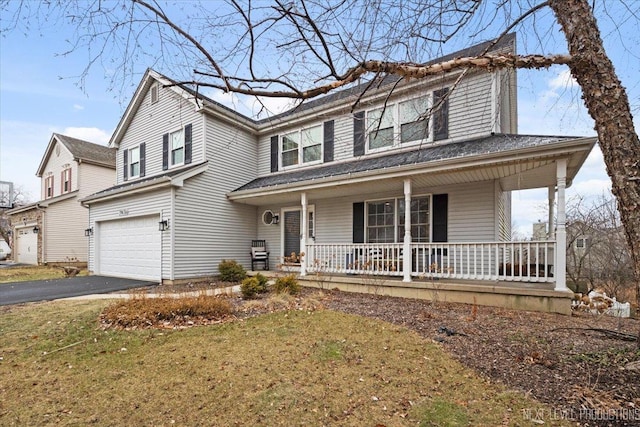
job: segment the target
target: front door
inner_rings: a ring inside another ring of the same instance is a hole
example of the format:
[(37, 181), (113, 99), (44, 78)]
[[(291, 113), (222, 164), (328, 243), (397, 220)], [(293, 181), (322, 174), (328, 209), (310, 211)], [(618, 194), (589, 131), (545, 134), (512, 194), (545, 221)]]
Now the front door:
[[(286, 258), (291, 257), (292, 253), (299, 256), (300, 250), (301, 222), (300, 223), (301, 211), (299, 210), (284, 211), (284, 251), (283, 256)], [(290, 261), (296, 262), (296, 260), (292, 260)]]
[[(294, 253), (298, 257), (301, 251), (300, 245), (302, 225), (301, 224), (301, 209), (287, 209), (283, 211), (282, 216), (284, 218), (283, 237), (283, 256), (290, 259), (284, 261), (295, 262), (299, 262), (299, 258), (291, 259), (291, 254)], [(309, 205), (307, 209), (308, 218), (307, 227), (307, 244), (312, 243), (315, 238), (315, 224), (314, 205)]]

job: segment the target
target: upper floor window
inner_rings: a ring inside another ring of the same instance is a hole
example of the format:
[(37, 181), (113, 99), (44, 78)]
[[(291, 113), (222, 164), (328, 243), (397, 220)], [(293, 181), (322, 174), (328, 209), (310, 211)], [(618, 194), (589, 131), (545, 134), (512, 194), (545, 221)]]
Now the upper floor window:
[(65, 169), (64, 169), (61, 174), (61, 189), (63, 194), (71, 191), (71, 174), (72, 172), (70, 167)]
[(54, 179), (53, 175), (49, 175), (51, 176), (46, 177), (44, 182), (45, 188), (45, 198), (49, 198), (53, 197), (54, 193)]
[(129, 154), (129, 166), (128, 164), (129, 176), (130, 178), (139, 177), (140, 175), (140, 147), (136, 147), (128, 150)]
[(192, 145), (193, 129), (192, 124), (187, 124), (184, 128), (168, 133), (163, 134), (162, 139), (162, 169), (167, 170), (171, 167), (189, 164), (192, 162)]
[(171, 166), (179, 165), (184, 164), (184, 151), (185, 141), (183, 129), (179, 129), (181, 130), (171, 133), (169, 136), (171, 146), (170, 165)]
[(282, 136), (281, 143), (281, 161), (282, 167), (285, 167), (307, 163), (320, 162), (322, 153), (323, 131), (322, 125), (319, 125), (288, 133)]
[[(427, 141), (445, 139), (447, 135), (448, 119), (448, 111), (447, 89), (436, 91), (431, 95), (427, 95), (394, 103), (387, 103), (384, 107), (366, 111), (366, 126), (367, 146), (369, 151), (374, 151), (410, 143), (418, 143)], [(431, 112), (432, 104), (434, 108), (433, 115), (433, 127), (428, 116)], [(437, 100), (437, 106), (433, 101)]]

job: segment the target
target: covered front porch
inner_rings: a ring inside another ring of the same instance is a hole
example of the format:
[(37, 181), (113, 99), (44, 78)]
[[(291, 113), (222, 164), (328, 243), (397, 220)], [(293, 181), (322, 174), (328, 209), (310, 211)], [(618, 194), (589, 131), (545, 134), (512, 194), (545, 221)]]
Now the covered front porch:
[[(323, 166), (313, 171), (294, 171), (258, 179), (227, 195), (231, 201), (256, 205), (259, 218), (267, 210), (278, 218), (274, 223), (259, 224), (257, 237), (266, 240), (272, 256), (278, 253), (280, 260), (274, 267), (295, 272), (308, 284), (331, 282), (324, 287), (366, 292), (374, 291), (389, 295), (433, 299), (435, 294), (450, 301), (569, 313), (571, 293), (566, 284), (565, 190), (577, 173), (595, 142), (595, 138), (528, 137), (505, 135), (420, 149), (417, 155), (410, 151), (334, 165)], [(511, 191), (530, 188), (548, 188), (549, 232), (541, 240), (511, 241)]]

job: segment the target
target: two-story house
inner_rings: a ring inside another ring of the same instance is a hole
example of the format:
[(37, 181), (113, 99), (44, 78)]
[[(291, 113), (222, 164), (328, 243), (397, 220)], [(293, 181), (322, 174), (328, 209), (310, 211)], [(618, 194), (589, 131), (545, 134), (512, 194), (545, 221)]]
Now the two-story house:
[(8, 211), (12, 229), (13, 241), (13, 257), (16, 262), (28, 264), (48, 264), (67, 263), (86, 264), (88, 259), (88, 242), (85, 231), (88, 225), (89, 214), (87, 209), (80, 204), (80, 199), (112, 185), (115, 181), (115, 150), (104, 146), (55, 133), (51, 137), (40, 163), (36, 174), (41, 180), (41, 200), (37, 202)]
[[(255, 121), (153, 71), (147, 71), (109, 145), (117, 149), (117, 186), (86, 198), (93, 233), (89, 266), (95, 273), (167, 281), (216, 274), (219, 261), (230, 258), (250, 266), (249, 246), (251, 239), (265, 239), (273, 268), (280, 263), (304, 276), (315, 273), (376, 276), (401, 278), (401, 286), (415, 290), (415, 279), (539, 282), (565, 292), (563, 257), (555, 249), (556, 242), (510, 242), (511, 190), (546, 187), (553, 196), (558, 193), (558, 229), (563, 229), (564, 192), (597, 140), (593, 138), (517, 135), (516, 76), (513, 70), (466, 71), (407, 82), (391, 78), (363, 84), (310, 101), (277, 116)], [(516, 38), (512, 34), (491, 46), (493, 52), (514, 52)], [(490, 45), (482, 44), (433, 61), (478, 54)]]

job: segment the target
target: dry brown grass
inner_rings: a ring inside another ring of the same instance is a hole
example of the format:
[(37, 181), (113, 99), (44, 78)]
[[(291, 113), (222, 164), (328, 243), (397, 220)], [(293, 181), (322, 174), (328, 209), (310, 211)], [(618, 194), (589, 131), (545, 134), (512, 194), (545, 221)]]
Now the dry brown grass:
[(61, 425), (241, 425), (421, 426), (438, 425), (532, 425), (524, 418), (523, 410), (542, 406), (520, 394), (508, 391), (480, 377), (451, 358), (438, 346), (405, 328), (377, 320), (326, 310), (313, 311), (297, 309), (203, 327), (174, 330), (104, 330), (99, 327), (98, 315), (110, 303), (102, 301), (87, 302), (54, 302), (0, 308), (0, 425), (34, 426)]
[[(60, 267), (42, 266), (19, 266), (0, 269), (0, 284), (7, 283), (27, 281), (38, 280), (43, 280), (60, 279), (65, 277), (64, 269)], [(80, 271), (79, 275), (87, 275), (86, 269)]]

